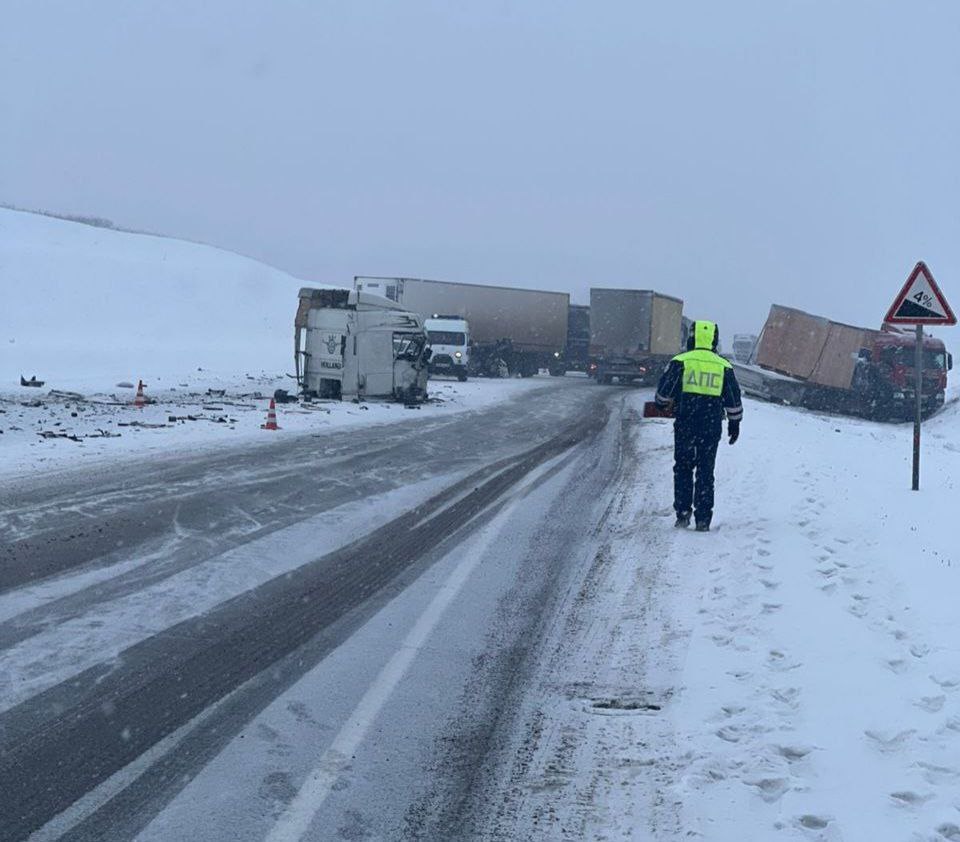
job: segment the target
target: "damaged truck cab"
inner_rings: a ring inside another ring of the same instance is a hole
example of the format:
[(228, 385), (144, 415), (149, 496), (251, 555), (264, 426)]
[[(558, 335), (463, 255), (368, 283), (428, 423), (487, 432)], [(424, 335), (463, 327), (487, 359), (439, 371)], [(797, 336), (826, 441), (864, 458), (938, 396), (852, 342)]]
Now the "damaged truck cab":
[(426, 331), (421, 318), (394, 302), (377, 295), (343, 289), (302, 288), (299, 293), (299, 305), (295, 321), (295, 365), (299, 391), (306, 396), (335, 399), (392, 398), (409, 404), (425, 400), (427, 395), (427, 366), (430, 355)]

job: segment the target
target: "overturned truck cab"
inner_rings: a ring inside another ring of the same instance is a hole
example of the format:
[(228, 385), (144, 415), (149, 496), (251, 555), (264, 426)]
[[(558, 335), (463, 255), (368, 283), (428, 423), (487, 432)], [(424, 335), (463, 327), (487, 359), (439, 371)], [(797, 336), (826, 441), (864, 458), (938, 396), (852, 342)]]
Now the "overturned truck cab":
[(299, 293), (299, 305), (295, 320), (295, 365), (299, 390), (304, 396), (334, 399), (391, 398), (408, 404), (423, 401), (427, 396), (427, 368), (430, 355), (426, 331), (421, 318), (394, 302), (377, 295), (344, 289), (302, 288)]

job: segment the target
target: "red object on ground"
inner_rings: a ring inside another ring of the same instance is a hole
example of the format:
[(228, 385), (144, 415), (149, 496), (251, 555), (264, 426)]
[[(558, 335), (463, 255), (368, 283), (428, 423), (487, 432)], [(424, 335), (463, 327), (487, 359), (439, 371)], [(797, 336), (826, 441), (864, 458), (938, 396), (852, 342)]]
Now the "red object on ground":
[(144, 385), (141, 379), (139, 381), (134, 403), (136, 408), (141, 409), (143, 408), (146, 402), (144, 392)]
[(673, 418), (673, 407), (662, 408), (652, 401), (644, 402), (643, 418)]
[(271, 398), (267, 414), (267, 420), (265, 424), (261, 425), (261, 429), (272, 430), (278, 430), (280, 429), (277, 423), (276, 414), (276, 408), (275, 399)]

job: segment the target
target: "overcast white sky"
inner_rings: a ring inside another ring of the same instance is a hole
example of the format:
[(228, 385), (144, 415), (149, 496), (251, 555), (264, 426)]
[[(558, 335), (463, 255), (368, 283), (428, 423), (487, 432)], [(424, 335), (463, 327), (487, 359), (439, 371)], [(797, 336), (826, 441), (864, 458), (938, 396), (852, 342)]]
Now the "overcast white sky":
[(960, 2), (799, 2), (557, 2), (235, 2), (0, 0), (0, 202), (108, 217), (119, 223), (233, 248), (312, 280), (343, 283), (357, 274), (407, 275), (561, 289), (585, 303), (590, 285), (651, 287), (684, 297), (688, 316), (718, 319), (725, 334), (759, 328), (774, 300), (855, 323), (876, 324), (917, 258), (926, 260), (957, 309), (960, 291)]

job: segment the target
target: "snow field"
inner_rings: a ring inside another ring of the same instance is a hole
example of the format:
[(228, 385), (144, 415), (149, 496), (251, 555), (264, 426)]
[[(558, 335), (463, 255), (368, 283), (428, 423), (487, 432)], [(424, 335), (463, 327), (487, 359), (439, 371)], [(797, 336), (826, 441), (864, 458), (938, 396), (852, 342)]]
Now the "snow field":
[(286, 372), (292, 368), (293, 324), (299, 287), (317, 285), (232, 252), (170, 238), (121, 232), (0, 208), (0, 285), (5, 303), (0, 311), (0, 390), (19, 384), (19, 375), (45, 380), (47, 388), (77, 391), (104, 390), (123, 380), (171, 384), (199, 369), (241, 375), (245, 372)]

